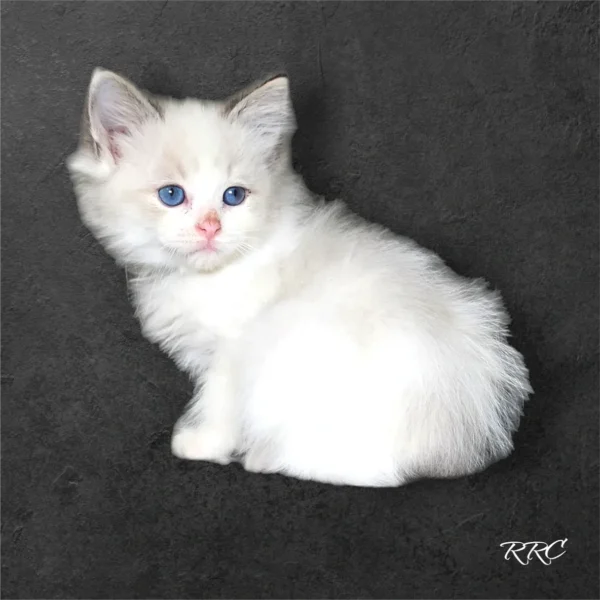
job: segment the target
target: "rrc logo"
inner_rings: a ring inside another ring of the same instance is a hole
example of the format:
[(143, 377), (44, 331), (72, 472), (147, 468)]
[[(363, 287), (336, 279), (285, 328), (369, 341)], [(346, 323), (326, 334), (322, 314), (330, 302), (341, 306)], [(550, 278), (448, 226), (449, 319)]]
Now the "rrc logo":
[(511, 541), (500, 544), (500, 547), (508, 547), (504, 557), (506, 561), (515, 558), (521, 565), (527, 565), (536, 558), (543, 564), (547, 566), (555, 560), (563, 555), (566, 551), (559, 552), (557, 545), (563, 550), (568, 538), (561, 540), (557, 540), (549, 544), (539, 541), (525, 542)]

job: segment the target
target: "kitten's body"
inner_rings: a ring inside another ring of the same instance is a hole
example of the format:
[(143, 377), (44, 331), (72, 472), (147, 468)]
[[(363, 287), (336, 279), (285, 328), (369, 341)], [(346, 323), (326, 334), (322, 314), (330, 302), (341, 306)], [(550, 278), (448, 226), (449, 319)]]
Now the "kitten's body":
[[(487, 290), (483, 283), (459, 278), (433, 254), (406, 240), (350, 214), (341, 203), (317, 203), (290, 167), (287, 144), (292, 130), (286, 86), (278, 79), (247, 95), (240, 110), (216, 104), (164, 103), (160, 116), (145, 118), (120, 144), (111, 164), (107, 151), (82, 147), (70, 161), (84, 220), (113, 254), (135, 274), (132, 283), (136, 307), (146, 338), (161, 345), (197, 383), (197, 392), (173, 437), (173, 452), (180, 457), (225, 462), (239, 454), (248, 470), (277, 471), (302, 478), (359, 485), (396, 485), (418, 476), (458, 476), (476, 471), (510, 452), (522, 405), (530, 389), (521, 356), (506, 343), (507, 318), (497, 294)], [(153, 204), (148, 190), (124, 207), (139, 192), (141, 180), (167, 182), (178, 176), (198, 199), (178, 214)], [(209, 209), (221, 211), (223, 248), (215, 253), (190, 251), (191, 236), (186, 218), (194, 220)], [(214, 200), (218, 190), (240, 179), (252, 179), (259, 199), (249, 198), (247, 212), (221, 209)], [(173, 148), (163, 132), (178, 136), (179, 148)], [(284, 89), (286, 97), (272, 97), (274, 86)], [(180, 219), (175, 230), (167, 224), (170, 218)], [(245, 132), (235, 129), (243, 116)], [(119, 196), (120, 204), (110, 200), (109, 195)]]

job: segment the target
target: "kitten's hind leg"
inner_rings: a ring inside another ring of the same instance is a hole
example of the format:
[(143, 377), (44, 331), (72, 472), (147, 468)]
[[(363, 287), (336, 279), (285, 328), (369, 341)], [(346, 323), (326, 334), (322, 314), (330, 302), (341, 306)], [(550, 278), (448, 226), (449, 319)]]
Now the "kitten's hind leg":
[(175, 425), (171, 446), (173, 454), (179, 458), (191, 460), (202, 460), (226, 464), (232, 461), (231, 455), (236, 451), (239, 438), (239, 420), (234, 404), (234, 393), (232, 386), (231, 374), (227, 369), (227, 362), (224, 357), (218, 357), (210, 369), (203, 386), (197, 390), (187, 410)]

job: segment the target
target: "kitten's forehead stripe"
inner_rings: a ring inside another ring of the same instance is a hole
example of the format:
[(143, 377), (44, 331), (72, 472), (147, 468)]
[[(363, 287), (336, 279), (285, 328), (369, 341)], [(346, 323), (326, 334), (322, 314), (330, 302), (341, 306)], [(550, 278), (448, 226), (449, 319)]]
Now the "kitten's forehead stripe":
[(181, 181), (185, 181), (186, 177), (187, 177), (188, 171), (182, 161), (180, 157), (175, 153), (174, 160), (174, 169), (177, 176)]

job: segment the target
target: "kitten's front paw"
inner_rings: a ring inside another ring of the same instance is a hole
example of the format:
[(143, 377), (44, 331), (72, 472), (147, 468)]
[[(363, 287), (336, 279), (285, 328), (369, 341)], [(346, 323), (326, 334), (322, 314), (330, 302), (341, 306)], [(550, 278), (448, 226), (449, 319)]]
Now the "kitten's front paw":
[(273, 473), (279, 471), (274, 465), (267, 452), (255, 449), (251, 449), (244, 458), (243, 464), (246, 471), (256, 473)]
[(172, 453), (179, 458), (190, 460), (201, 460), (215, 462), (225, 465), (231, 463), (231, 455), (235, 449), (235, 442), (230, 435), (220, 431), (200, 426), (195, 428), (185, 427), (176, 429), (173, 435), (171, 445)]

